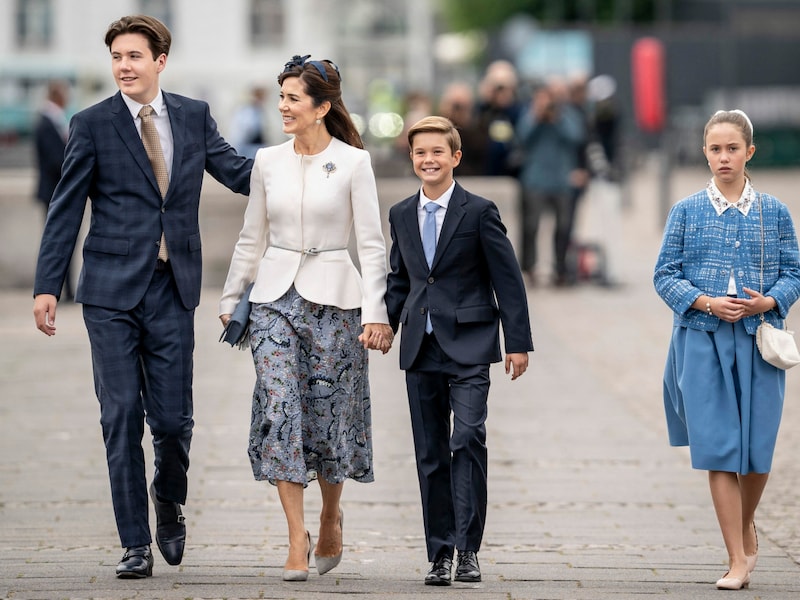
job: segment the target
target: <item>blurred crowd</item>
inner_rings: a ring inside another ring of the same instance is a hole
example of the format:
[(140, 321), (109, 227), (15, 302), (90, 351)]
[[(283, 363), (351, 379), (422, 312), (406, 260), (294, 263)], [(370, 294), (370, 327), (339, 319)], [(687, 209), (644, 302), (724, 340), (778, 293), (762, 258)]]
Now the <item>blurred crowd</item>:
[[(545, 284), (563, 287), (585, 282), (614, 286), (613, 264), (615, 220), (619, 209), (621, 171), (619, 146), (620, 118), (614, 79), (604, 74), (591, 78), (581, 75), (534, 81), (521, 80), (513, 63), (498, 59), (487, 66), (477, 83), (456, 80), (445, 86), (438, 97), (425, 92), (410, 91), (402, 101), (402, 121), (405, 127), (428, 115), (446, 116), (455, 124), (461, 134), (463, 155), (456, 172), (456, 177), (510, 177), (518, 182), (520, 191), (518, 208), (522, 226), (518, 252), (526, 280), (530, 286)], [(232, 144), (248, 156), (267, 143), (264, 112), (268, 107), (265, 89), (257, 87), (250, 90), (249, 99), (236, 110), (229, 135)], [(388, 160), (389, 167), (379, 169), (387, 174), (395, 172), (390, 165), (407, 165), (407, 140), (404, 128), (394, 140), (390, 154), (376, 153), (372, 160), (379, 162)], [(539, 258), (539, 229), (543, 218), (553, 222), (552, 264), (543, 266)], [(595, 238), (588, 240), (576, 239), (575, 232), (581, 205), (592, 204)]]
[[(604, 240), (578, 241), (574, 235), (579, 208), (591, 196), (592, 200), (613, 205), (600, 211), (604, 219), (612, 218), (619, 203), (619, 183), (621, 179), (619, 144), (620, 117), (616, 97), (616, 84), (612, 78), (603, 75), (591, 78), (582, 75), (521, 82), (516, 70), (510, 62), (499, 60), (489, 64), (477, 86), (458, 80), (445, 87), (437, 101), (419, 94), (409, 96), (405, 121), (414, 123), (417, 113), (425, 111), (447, 117), (458, 127), (462, 138), (463, 157), (456, 171), (457, 176), (502, 176), (516, 178), (520, 186), (519, 207), (523, 233), (520, 250), (520, 261), (529, 286), (547, 283), (560, 287), (588, 281), (604, 285), (613, 285), (608, 244)], [(552, 265), (545, 268), (538, 264), (539, 226), (544, 215), (553, 217)], [(405, 151), (402, 136), (398, 140), (398, 149)]]

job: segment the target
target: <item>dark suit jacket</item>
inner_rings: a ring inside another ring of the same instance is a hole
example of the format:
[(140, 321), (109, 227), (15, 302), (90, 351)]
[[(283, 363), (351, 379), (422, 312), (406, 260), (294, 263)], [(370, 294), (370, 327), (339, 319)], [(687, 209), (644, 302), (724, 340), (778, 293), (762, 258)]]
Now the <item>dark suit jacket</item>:
[(53, 121), (44, 114), (40, 114), (34, 132), (34, 139), (35, 151), (38, 169), (38, 177), (36, 198), (46, 206), (49, 204), (60, 177), (65, 150), (65, 142)]
[(468, 192), (456, 183), (443, 223), (432, 266), (428, 269), (421, 240), (417, 211), (419, 192), (392, 207), (389, 214), (392, 242), (386, 300), (391, 325), (396, 332), (399, 325), (403, 326), (400, 350), (400, 368), (411, 368), (422, 344), (426, 321), (426, 313), (430, 310), (434, 333), (441, 347), (453, 361), (469, 365), (500, 362), (499, 322), (502, 321), (506, 353), (533, 351), (525, 285), (513, 250), (495, 203)]
[(77, 302), (119, 310), (129, 310), (138, 304), (147, 289), (155, 267), (162, 227), (166, 237), (172, 269), (182, 303), (189, 310), (199, 303), (201, 283), (201, 243), (198, 216), (201, 187), (205, 170), (233, 191), (248, 195), (252, 161), (240, 156), (221, 136), (205, 102), (163, 92), (175, 144), (170, 185), (163, 201), (153, 171), (131, 115), (120, 93), (76, 114), (71, 121), (62, 176), (53, 197), (40, 248), (33, 294), (49, 293), (58, 296), (79, 231), (87, 197), (91, 200), (91, 224), (83, 249), (83, 264), (76, 295)]

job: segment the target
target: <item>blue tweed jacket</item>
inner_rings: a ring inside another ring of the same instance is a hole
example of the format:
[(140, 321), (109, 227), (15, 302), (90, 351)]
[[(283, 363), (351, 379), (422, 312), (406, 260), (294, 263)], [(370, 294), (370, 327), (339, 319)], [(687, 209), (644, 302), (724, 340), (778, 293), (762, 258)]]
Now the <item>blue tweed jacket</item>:
[[(715, 332), (721, 319), (690, 307), (700, 295), (719, 296), (727, 294), (729, 279), (732, 271), (739, 295), (743, 295), (742, 287), (760, 290), (761, 250), (760, 202), (763, 210), (764, 248), (763, 293), (776, 299), (777, 307), (765, 314), (765, 319), (778, 328), (800, 295), (800, 256), (796, 234), (788, 208), (773, 196), (759, 192), (746, 217), (733, 206), (718, 216), (706, 192), (702, 190), (676, 204), (670, 211), (654, 275), (654, 284), (657, 292), (674, 313), (674, 325)], [(755, 315), (744, 318), (747, 332), (754, 335), (761, 318)]]

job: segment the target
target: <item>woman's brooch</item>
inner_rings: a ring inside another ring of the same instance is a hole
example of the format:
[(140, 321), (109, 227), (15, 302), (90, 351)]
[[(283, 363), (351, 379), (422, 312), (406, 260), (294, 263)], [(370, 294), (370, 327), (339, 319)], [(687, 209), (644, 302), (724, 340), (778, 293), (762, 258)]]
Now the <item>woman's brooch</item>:
[(330, 176), (330, 174), (336, 171), (336, 165), (332, 162), (326, 162), (322, 167), (323, 169), (327, 174), (326, 178)]

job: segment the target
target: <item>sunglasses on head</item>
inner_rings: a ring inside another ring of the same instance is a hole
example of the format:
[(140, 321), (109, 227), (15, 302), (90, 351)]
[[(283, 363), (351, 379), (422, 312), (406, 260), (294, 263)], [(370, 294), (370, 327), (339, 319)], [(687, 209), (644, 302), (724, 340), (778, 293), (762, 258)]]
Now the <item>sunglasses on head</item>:
[(331, 61), (326, 59), (322, 61), (308, 61), (309, 55), (302, 56), (294, 55), (292, 59), (285, 64), (284, 73), (292, 70), (297, 67), (303, 68), (307, 64), (312, 65), (321, 75), (325, 82), (329, 81), (327, 72), (323, 63), (326, 63), (333, 67), (341, 81), (341, 77), (338, 66)]

